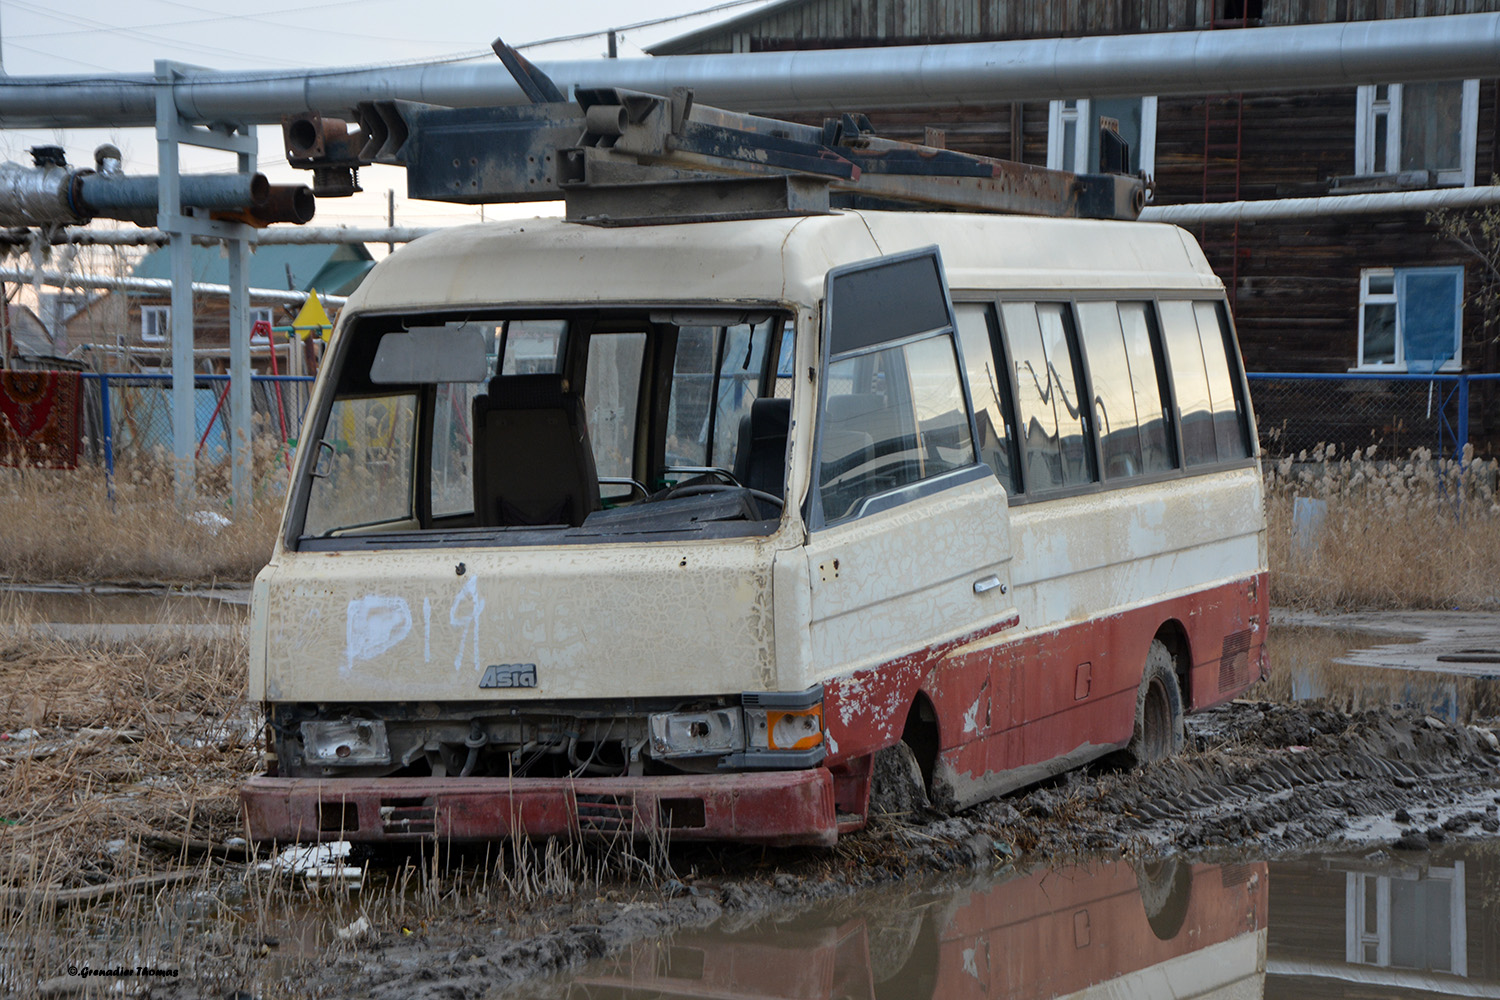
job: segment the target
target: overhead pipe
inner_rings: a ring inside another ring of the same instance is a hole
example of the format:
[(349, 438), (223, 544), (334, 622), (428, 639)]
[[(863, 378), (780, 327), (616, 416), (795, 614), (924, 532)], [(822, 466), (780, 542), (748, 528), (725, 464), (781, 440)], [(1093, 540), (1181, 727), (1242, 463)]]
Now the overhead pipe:
[[(1275, 91), (1494, 76), (1500, 61), (1500, 12), (1329, 24), (1267, 27), (1236, 31), (1190, 31), (1028, 40), (538, 63), (543, 72), (564, 87), (613, 87), (659, 93), (689, 86), (702, 102), (734, 110), (820, 111), (1057, 99)], [(399, 99), (456, 107), (530, 103), (501, 62), (256, 72), (183, 70), (172, 90), (179, 114), (190, 123), (274, 123), (301, 111), (349, 119), (360, 102)], [(0, 79), (0, 128), (153, 126), (160, 83), (150, 73), (109, 76), (11, 76)]]
[[(358, 243), (408, 243), (437, 231), (442, 227), (348, 227), (344, 226), (302, 227), (293, 228), (270, 228), (262, 230), (255, 239), (256, 245), (296, 245)], [(44, 233), (24, 229), (0, 230), (0, 246), (30, 246), (39, 238), (53, 245), (106, 246), (160, 246), (169, 243), (168, 233), (154, 228), (117, 229), (64, 228)], [(205, 245), (217, 245), (222, 241), (216, 237), (195, 237), (193, 242)]]
[[(0, 267), (0, 281), (14, 281), (26, 283), (39, 283), (50, 287), (71, 288), (76, 287), (163, 294), (171, 294), (172, 280), (121, 276), (84, 275), (43, 270), (38, 272), (22, 268)], [(249, 288), (249, 295), (253, 299), (291, 305), (300, 305), (308, 299), (310, 293), (292, 290)], [(192, 282), (194, 294), (228, 295), (232, 292), (229, 285), (205, 282)], [(326, 305), (342, 306), (347, 300), (347, 296), (320, 294), (318, 299)]]
[[(1481, 207), (1500, 203), (1500, 185), (1429, 190), (1162, 206), (1149, 205), (1141, 211), (1140, 221), (1172, 223), (1183, 226), (1330, 216), (1369, 215)], [(299, 245), (353, 243), (408, 243), (449, 227), (353, 227), (343, 226), (305, 227), (262, 229), (255, 241), (260, 245)], [(56, 229), (47, 238), (52, 245), (109, 246), (159, 246), (168, 243), (167, 233), (155, 228), (102, 230), (83, 228)], [(29, 246), (36, 237), (27, 230), (0, 231), (0, 245)], [(204, 237), (194, 241), (217, 245), (218, 239)]]
[[(108, 218), (148, 225), (157, 218), (159, 195), (156, 175), (125, 176), (121, 170), (118, 148), (107, 144), (97, 148), (95, 170), (69, 167), (59, 146), (33, 146), (33, 167), (11, 162), (0, 163), (0, 226), (49, 226), (85, 224), (93, 218)], [(313, 195), (305, 187), (297, 186), (278, 194), (276, 206), (270, 203), (273, 189), (263, 174), (182, 175), (179, 179), (181, 206), (217, 211), (266, 211), (275, 215), (266, 221), (295, 221), (298, 217), (312, 218)]]
[(1173, 223), (1181, 226), (1310, 218), (1315, 217), (1365, 215), (1480, 207), (1500, 203), (1500, 186), (1477, 187), (1260, 200), (1162, 206), (1148, 206), (1141, 212), (1140, 221)]

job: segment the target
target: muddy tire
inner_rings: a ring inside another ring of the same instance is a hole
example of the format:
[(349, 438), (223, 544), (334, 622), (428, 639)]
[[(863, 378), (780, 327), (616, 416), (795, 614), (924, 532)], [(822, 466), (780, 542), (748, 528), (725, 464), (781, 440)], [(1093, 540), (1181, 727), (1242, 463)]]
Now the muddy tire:
[(1157, 862), (1137, 864), (1135, 869), (1142, 903), (1149, 925), (1157, 938), (1164, 941), (1174, 939), (1183, 927), (1191, 897), (1192, 874), (1190, 865), (1174, 857)]
[(906, 742), (902, 741), (875, 753), (871, 783), (870, 819), (877, 820), (882, 817), (899, 818), (915, 818), (931, 807), (920, 766), (912, 749)]
[(1185, 741), (1184, 709), (1172, 655), (1165, 645), (1153, 639), (1138, 692), (1135, 723), (1132, 736), (1123, 753), (1128, 764), (1137, 766), (1167, 758), (1181, 751)]

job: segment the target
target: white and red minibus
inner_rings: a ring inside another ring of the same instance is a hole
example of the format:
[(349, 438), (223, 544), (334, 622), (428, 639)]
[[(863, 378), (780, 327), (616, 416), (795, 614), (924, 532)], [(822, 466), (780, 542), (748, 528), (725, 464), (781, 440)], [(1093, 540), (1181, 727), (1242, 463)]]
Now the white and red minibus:
[(1222, 285), (1189, 234), (1167, 225), (986, 215), (845, 210), (804, 216), (605, 228), (546, 218), (467, 227), (427, 237), (381, 261), (346, 305), (312, 397), (275, 554), (254, 585), (249, 685), (268, 717), (271, 766), (242, 793), (257, 837), (386, 840), (668, 832), (673, 838), (826, 844), (867, 822), (873, 757), (892, 748), (911, 758), (937, 808), (960, 808), (1119, 750), (1141, 761), (1172, 753), (1183, 741), (1183, 714), (1233, 698), (1265, 674), (1266, 529), (1253, 418)]

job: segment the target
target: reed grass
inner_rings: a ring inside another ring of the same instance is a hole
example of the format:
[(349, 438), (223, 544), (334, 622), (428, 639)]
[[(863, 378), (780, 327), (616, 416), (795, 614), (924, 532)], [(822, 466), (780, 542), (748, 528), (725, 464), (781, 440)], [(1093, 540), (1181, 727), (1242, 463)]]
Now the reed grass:
[(198, 500), (185, 508), (175, 502), (170, 465), (155, 461), (136, 461), (118, 470), (113, 482), (113, 498), (103, 469), (86, 465), (74, 470), (0, 467), (0, 579), (23, 582), (164, 582), (179, 583), (248, 582), (269, 558), (282, 507), (285, 474), (265, 458), (257, 462), (256, 490), (250, 509), (238, 512), (229, 503), (213, 498), (229, 495), (226, 469), (210, 467), (199, 479)]
[[(1474, 459), (1469, 449), (1462, 461), (1437, 458), (1424, 449), (1398, 461), (1380, 458), (1373, 447), (1341, 456), (1331, 445), (1280, 462), (1266, 470), (1271, 598), (1274, 605), (1316, 610), (1391, 609), (1489, 609), (1500, 605), (1500, 504), (1495, 491), (1500, 462)], [(1326, 503), (1326, 515), (1318, 531), (1302, 532), (1294, 522), (1294, 506), (1299, 496)]]

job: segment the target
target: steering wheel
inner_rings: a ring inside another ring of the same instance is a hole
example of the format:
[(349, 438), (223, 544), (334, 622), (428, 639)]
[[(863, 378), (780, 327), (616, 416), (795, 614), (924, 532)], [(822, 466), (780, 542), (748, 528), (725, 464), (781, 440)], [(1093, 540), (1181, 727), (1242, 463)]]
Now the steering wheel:
[(699, 466), (687, 466), (667, 466), (663, 471), (667, 473), (690, 474), (694, 477), (708, 476), (710, 475), (718, 477), (734, 487), (738, 487), (742, 485), (730, 471), (719, 467)]
[[(674, 487), (661, 496), (661, 501), (692, 496), (743, 491), (750, 496), (762, 501), (773, 504), (778, 510), (784, 508), (785, 501), (781, 498), (766, 492), (741, 486), (706, 483), (692, 483)], [(725, 472), (726, 478), (734, 479)]]

